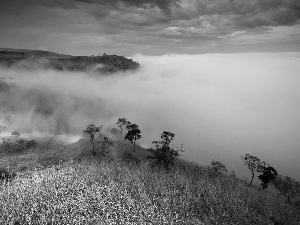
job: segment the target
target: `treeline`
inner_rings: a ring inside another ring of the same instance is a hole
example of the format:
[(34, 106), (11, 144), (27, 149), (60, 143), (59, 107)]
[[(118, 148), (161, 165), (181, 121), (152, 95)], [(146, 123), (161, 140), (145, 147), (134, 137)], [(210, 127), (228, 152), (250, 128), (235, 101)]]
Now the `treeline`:
[[(152, 160), (152, 166), (159, 166), (163, 167), (167, 170), (169, 170), (175, 165), (175, 161), (179, 158), (179, 152), (183, 152), (182, 147), (178, 148), (179, 147), (174, 147), (171, 143), (175, 136), (176, 135), (170, 132), (164, 131), (161, 135), (161, 140), (157, 141), (153, 141), (154, 148), (148, 149), (152, 152), (152, 156), (147, 156), (147, 159)], [(124, 139), (130, 141), (133, 145), (133, 150), (135, 153), (136, 143), (137, 141), (142, 138), (140, 129), (137, 124), (132, 123), (125, 118), (119, 118), (116, 124), (119, 128), (119, 132), (120, 132), (122, 136), (125, 129), (127, 132)], [(98, 127), (94, 124), (89, 124), (85, 130), (83, 130), (84, 136), (89, 137), (92, 145), (92, 149), (93, 155), (96, 155), (94, 138), (96, 133), (100, 132), (101, 125)], [(108, 139), (110, 138), (104, 137), (102, 141), (104, 145), (112, 141)]]

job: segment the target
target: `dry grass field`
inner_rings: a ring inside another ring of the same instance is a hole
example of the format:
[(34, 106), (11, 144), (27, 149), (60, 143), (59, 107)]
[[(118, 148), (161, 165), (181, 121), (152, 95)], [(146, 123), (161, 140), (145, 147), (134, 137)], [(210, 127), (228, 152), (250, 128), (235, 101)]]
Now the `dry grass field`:
[[(22, 171), (18, 172), (17, 178), (10, 183), (3, 183), (0, 187), (0, 224), (203, 224), (207, 225), (220, 224), (259, 224), (263, 225), (274, 224), (269, 219), (272, 215), (276, 221), (289, 225), (297, 224), (300, 219), (300, 215), (296, 208), (277, 200), (276, 196), (267, 190), (263, 190), (259, 187), (249, 187), (247, 183), (229, 174), (212, 177), (208, 168), (202, 167), (196, 172), (193, 164), (180, 160), (172, 171), (168, 172), (162, 169), (153, 169), (144, 157), (150, 153), (145, 149), (138, 147), (134, 153), (132, 149), (132, 144), (117, 139), (107, 150), (104, 156), (99, 154), (95, 157), (91, 157), (91, 146), (87, 139), (82, 139), (75, 143), (69, 145), (65, 145), (53, 139), (38, 140), (38, 145), (24, 154), (7, 155), (1, 154), (1, 165), (15, 171), (23, 167)], [(98, 153), (102, 147), (97, 145)]]

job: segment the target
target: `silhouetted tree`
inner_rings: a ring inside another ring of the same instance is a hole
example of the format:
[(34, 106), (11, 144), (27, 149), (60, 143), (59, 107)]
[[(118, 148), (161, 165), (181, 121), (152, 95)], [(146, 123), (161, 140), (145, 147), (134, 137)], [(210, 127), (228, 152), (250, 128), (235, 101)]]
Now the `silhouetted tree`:
[(241, 158), (246, 166), (247, 165), (250, 170), (251, 170), (252, 176), (250, 183), (250, 185), (252, 185), (253, 179), (256, 171), (257, 172), (262, 172), (266, 165), (266, 162), (262, 161), (258, 158), (249, 154), (247, 154), (243, 157), (242, 155)]
[(96, 155), (94, 143), (94, 137), (97, 132), (100, 132), (100, 127), (96, 127), (92, 122), (91, 125), (90, 123), (84, 131), (83, 129), (84, 136), (90, 137), (90, 140), (92, 144), (92, 149), (94, 157)]
[(278, 197), (278, 199), (280, 195), (284, 195), (286, 198), (286, 202), (290, 204), (291, 202), (291, 198), (294, 198), (300, 196), (300, 183), (293, 179), (293, 178), (286, 176), (284, 177), (279, 175), (276, 180), (272, 181), (272, 183), (279, 192)]
[(128, 131), (125, 137), (125, 140), (129, 140), (130, 142), (134, 144), (134, 152), (135, 150), (135, 145), (136, 141), (140, 139), (141, 137), (142, 139), (141, 132), (138, 127), (139, 126), (135, 124), (131, 124), (127, 126), (126, 127), (126, 128)]
[(123, 128), (125, 128), (131, 124), (132, 123), (126, 120), (128, 119), (124, 118), (119, 118), (117, 123), (116, 123), (120, 129), (121, 134), (122, 136)]
[(262, 172), (264, 174), (259, 175), (258, 178), (262, 181), (261, 186), (262, 186), (264, 190), (265, 189), (268, 187), (268, 183), (271, 181), (273, 181), (277, 178), (278, 174), (276, 170), (273, 167), (269, 166), (267, 167), (265, 167)]
[(167, 169), (171, 169), (169, 168), (175, 165), (175, 161), (179, 156), (179, 152), (181, 151), (183, 152), (182, 148), (182, 144), (180, 149), (177, 148), (175, 149), (170, 146), (171, 142), (174, 138), (175, 134), (165, 131), (161, 134), (161, 141), (153, 141), (152, 143), (155, 147), (155, 149), (151, 151), (153, 152), (153, 156), (148, 156), (147, 159), (154, 159), (154, 163), (157, 165), (160, 165)]

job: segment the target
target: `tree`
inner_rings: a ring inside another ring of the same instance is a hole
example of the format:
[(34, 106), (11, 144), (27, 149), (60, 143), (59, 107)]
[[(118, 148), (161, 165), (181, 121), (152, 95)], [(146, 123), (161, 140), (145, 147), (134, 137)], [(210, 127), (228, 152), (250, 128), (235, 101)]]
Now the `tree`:
[(11, 135), (18, 137), (20, 136), (20, 133), (18, 131), (14, 131), (14, 133), (13, 131)]
[(92, 149), (94, 157), (96, 155), (94, 143), (94, 137), (97, 132), (100, 132), (100, 127), (96, 127), (92, 122), (91, 125), (90, 123), (84, 131), (83, 129), (84, 136), (89, 137), (90, 137), (90, 140), (92, 144)]
[(125, 128), (131, 124), (132, 123), (126, 120), (128, 119), (124, 118), (119, 118), (117, 123), (116, 123), (120, 129), (121, 134), (122, 136), (123, 128)]
[(171, 142), (174, 138), (175, 134), (165, 131), (161, 134), (161, 141), (153, 141), (152, 143), (155, 147), (154, 151), (153, 149), (152, 151), (154, 155), (152, 156), (147, 156), (147, 159), (155, 159), (154, 163), (157, 165), (161, 165), (162, 166), (166, 169), (171, 169), (169, 168), (175, 165), (175, 161), (179, 156), (179, 151), (183, 152), (182, 148), (182, 144), (180, 149), (177, 148), (175, 149), (170, 146)]
[(140, 139), (141, 137), (142, 139), (141, 132), (138, 127), (139, 126), (135, 124), (131, 124), (127, 126), (126, 127), (126, 128), (128, 131), (125, 137), (125, 140), (129, 140), (130, 142), (134, 144), (134, 152), (135, 150), (135, 145), (136, 141)]
[(264, 190), (265, 189), (268, 187), (268, 183), (270, 183), (270, 181), (274, 181), (277, 178), (278, 174), (277, 172), (273, 167), (269, 166), (263, 169), (262, 174), (257, 177), (262, 181), (261, 186), (262, 186)]
[(275, 187), (280, 193), (278, 195), (278, 199), (280, 195), (284, 195), (286, 198), (286, 202), (290, 204), (291, 202), (291, 198), (296, 198), (294, 197), (300, 196), (300, 183), (296, 181), (292, 178), (287, 176), (284, 177), (279, 175), (276, 180), (275, 180), (272, 182)]
[(252, 176), (250, 183), (250, 185), (252, 185), (253, 179), (256, 171), (257, 172), (262, 172), (266, 165), (266, 162), (262, 161), (258, 158), (249, 154), (246, 154), (245, 157), (241, 156), (241, 158), (246, 166), (251, 170)]

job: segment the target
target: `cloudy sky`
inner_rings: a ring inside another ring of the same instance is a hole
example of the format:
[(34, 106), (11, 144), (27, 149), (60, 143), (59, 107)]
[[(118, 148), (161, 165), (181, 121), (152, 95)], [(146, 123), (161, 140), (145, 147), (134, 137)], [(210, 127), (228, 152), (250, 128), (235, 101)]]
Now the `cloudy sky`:
[(5, 48), (11, 47), (16, 48), (42, 49), (75, 55), (88, 55), (106, 52), (111, 53), (122, 54), (129, 56), (139, 53), (150, 55), (160, 55), (168, 53), (186, 53), (191, 54), (217, 52), (267, 52), (300, 51), (300, 0), (294, 0), (9, 0), (0, 0), (0, 47)]

